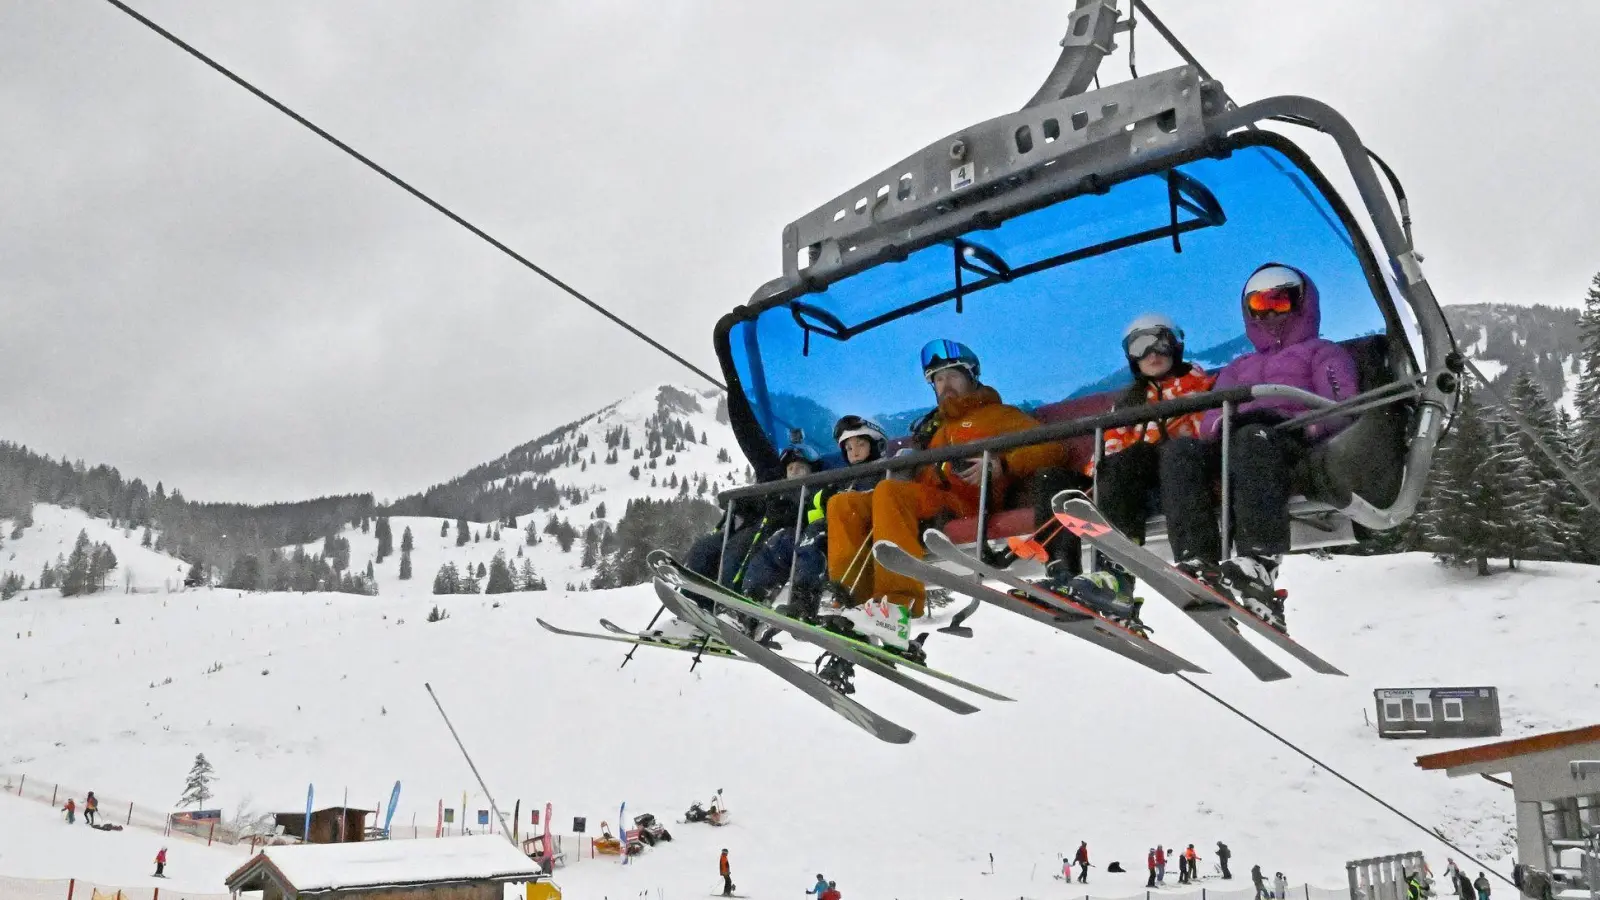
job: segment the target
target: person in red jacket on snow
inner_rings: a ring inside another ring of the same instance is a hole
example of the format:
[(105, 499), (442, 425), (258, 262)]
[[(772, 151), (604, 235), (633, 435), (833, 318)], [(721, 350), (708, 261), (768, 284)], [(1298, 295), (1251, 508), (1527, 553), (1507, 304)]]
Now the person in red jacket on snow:
[(733, 896), (735, 886), (731, 880), (731, 867), (729, 861), (727, 848), (723, 848), (719, 860), (719, 873), (723, 879), (724, 883), (722, 896)]
[(828, 881), (827, 888), (820, 896), (820, 900), (841, 900), (841, 894), (836, 887), (836, 882)]
[(1086, 841), (1082, 841), (1075, 854), (1073, 861), (1079, 868), (1078, 883), (1086, 883), (1087, 875), (1087, 870), (1090, 864), (1088, 851)]
[(167, 858), (167, 851), (165, 847), (159, 849), (155, 859), (155, 877), (164, 877), (164, 869)]

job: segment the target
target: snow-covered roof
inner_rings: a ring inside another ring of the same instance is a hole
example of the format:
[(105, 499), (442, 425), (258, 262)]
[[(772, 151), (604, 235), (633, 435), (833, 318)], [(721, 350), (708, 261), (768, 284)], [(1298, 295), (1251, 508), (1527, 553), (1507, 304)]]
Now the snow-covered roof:
[(425, 840), (389, 840), (269, 847), (226, 879), (230, 890), (246, 878), (253, 882), (263, 862), (275, 869), (294, 891), (302, 893), (341, 889), (409, 885), (439, 882), (479, 880), (521, 881), (532, 880), (542, 873), (538, 865), (499, 835), (477, 835)]

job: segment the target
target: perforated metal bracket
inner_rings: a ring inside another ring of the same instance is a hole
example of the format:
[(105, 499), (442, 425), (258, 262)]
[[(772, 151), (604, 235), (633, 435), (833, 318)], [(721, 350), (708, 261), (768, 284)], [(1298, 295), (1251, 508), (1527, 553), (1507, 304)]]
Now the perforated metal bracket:
[(1116, 0), (1077, 0), (1077, 5), (1069, 18), (1067, 33), (1060, 43), (1062, 51), (1050, 73), (1033, 97), (1025, 104), (1024, 109), (1036, 107), (1052, 101), (1082, 93), (1088, 89), (1103, 59), (1115, 50), (1114, 34), (1132, 27), (1131, 19), (1120, 21)]
[(784, 280), (791, 285), (810, 280), (827, 284), (838, 270), (919, 242), (935, 231), (953, 232), (1009, 217), (1049, 193), (1110, 180), (1125, 169), (1157, 157), (1191, 150), (1206, 140), (1205, 116), (1222, 110), (1221, 85), (1203, 83), (1191, 67), (1178, 67), (1076, 96), (1068, 96), (983, 122), (935, 142), (788, 225), (782, 234)]

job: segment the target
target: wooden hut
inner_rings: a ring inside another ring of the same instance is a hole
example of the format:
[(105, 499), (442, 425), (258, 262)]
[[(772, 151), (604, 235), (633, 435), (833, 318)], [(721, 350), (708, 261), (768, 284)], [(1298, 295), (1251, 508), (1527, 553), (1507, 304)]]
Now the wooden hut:
[(309, 838), (306, 833), (304, 812), (275, 813), (275, 823), (282, 827), (282, 834), (302, 838), (305, 843), (319, 844), (363, 841), (366, 830), (367, 817), (375, 814), (371, 811), (349, 807), (329, 807), (312, 812)]
[(479, 835), (428, 840), (382, 841), (320, 845), (306, 844), (268, 847), (225, 879), (229, 892), (262, 891), (263, 900), (296, 900), (301, 897), (325, 900), (502, 900), (505, 883), (537, 883), (543, 876), (539, 865), (512, 846), (503, 836)]

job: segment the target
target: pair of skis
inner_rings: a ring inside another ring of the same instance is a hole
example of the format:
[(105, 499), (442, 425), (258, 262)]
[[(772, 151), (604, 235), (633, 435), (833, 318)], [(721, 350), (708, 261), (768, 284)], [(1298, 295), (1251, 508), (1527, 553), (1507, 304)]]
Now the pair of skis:
[(882, 647), (777, 612), (692, 571), (662, 551), (654, 551), (648, 558), (659, 598), (674, 613), (770, 671), (879, 739), (894, 743), (906, 743), (914, 738), (914, 733), (876, 713), (826, 684), (819, 677), (759, 644), (732, 623), (702, 608), (695, 600), (703, 600), (723, 610), (751, 617), (779, 629), (959, 715), (975, 713), (979, 708), (918, 679), (915, 674), (948, 684), (989, 699), (1011, 703), (1011, 698), (936, 669), (912, 661)]
[(1263, 682), (1289, 678), (1291, 674), (1246, 640), (1234, 624), (1242, 625), (1319, 674), (1340, 675), (1347, 674), (1258, 617), (1227, 594), (1190, 576), (1116, 530), (1081, 491), (1065, 491), (1052, 498), (1052, 511), (1062, 525), (1174, 604)]

